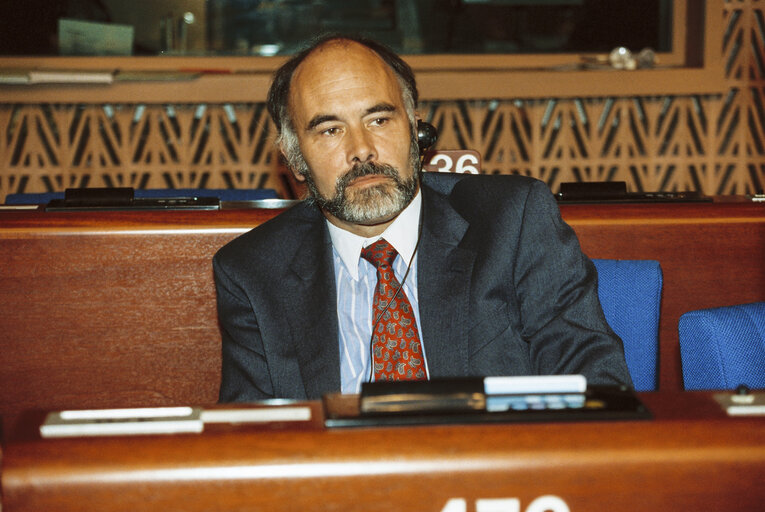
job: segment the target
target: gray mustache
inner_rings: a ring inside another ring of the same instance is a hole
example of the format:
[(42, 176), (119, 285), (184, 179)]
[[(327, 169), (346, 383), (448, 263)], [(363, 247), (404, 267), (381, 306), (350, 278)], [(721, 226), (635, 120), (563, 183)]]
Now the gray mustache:
[(390, 165), (373, 162), (368, 162), (366, 163), (356, 165), (338, 179), (338, 186), (345, 187), (352, 181), (358, 178), (371, 175), (383, 175), (398, 179), (398, 173), (394, 167)]

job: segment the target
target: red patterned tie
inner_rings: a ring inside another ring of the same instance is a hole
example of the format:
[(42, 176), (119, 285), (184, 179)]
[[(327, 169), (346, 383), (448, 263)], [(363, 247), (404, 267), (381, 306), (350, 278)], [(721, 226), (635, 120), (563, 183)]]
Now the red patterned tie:
[(376, 267), (378, 281), (374, 296), (373, 305), (374, 322), (373, 327), (372, 350), (374, 377), (376, 381), (385, 380), (418, 380), (426, 378), (419, 335), (412, 307), (403, 289), (396, 293), (400, 285), (393, 272), (392, 264), (397, 254), (396, 250), (383, 238), (362, 250), (361, 256)]

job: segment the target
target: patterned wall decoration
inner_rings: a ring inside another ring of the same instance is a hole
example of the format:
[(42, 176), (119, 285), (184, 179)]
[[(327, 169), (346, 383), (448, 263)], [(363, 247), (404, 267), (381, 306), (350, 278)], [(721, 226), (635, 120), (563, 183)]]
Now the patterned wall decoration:
[(270, 143), (272, 126), (263, 105), (147, 105), (124, 104), (116, 105), (0, 105), (0, 132), (7, 134), (0, 144), (1, 165), (4, 170), (0, 187), (3, 192), (42, 192), (62, 190), (68, 187), (93, 187), (116, 186), (145, 188), (280, 188), (274, 181), (275, 156)]
[[(729, 0), (724, 4), (725, 30), (722, 43), (728, 89), (710, 96), (656, 96), (567, 99), (426, 102), (419, 106), (421, 115), (439, 128), (438, 149), (476, 149), (482, 156), (483, 173), (521, 173), (544, 180), (555, 191), (563, 181), (625, 180), (630, 191), (672, 191), (697, 190), (707, 194), (744, 194), (765, 190), (765, 0)], [(68, 187), (127, 186), (137, 188), (275, 188), (284, 198), (291, 194), (283, 179), (283, 169), (271, 142), (275, 131), (263, 104), (0, 104), (0, 202), (8, 193), (61, 191)]]
[(658, 191), (703, 190), (708, 193), (740, 193), (754, 188), (752, 183), (739, 181), (732, 167), (716, 173), (714, 164), (725, 153), (713, 151), (717, 132), (708, 119), (721, 99), (697, 97), (660, 97), (656, 98), (610, 98), (487, 103), (430, 105), (429, 116), (442, 134), (439, 144), (445, 147), (473, 147), (483, 156), (483, 172), (525, 174), (544, 180), (555, 190), (562, 181), (625, 181), (632, 191)]

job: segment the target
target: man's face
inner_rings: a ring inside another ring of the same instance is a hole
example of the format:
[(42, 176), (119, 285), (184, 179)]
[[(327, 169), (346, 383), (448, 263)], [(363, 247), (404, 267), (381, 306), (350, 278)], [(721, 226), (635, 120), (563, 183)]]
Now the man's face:
[(353, 232), (370, 235), (369, 229), (381, 232), (411, 200), (417, 191), (419, 161), (416, 140), (403, 102), (401, 89), (395, 75), (374, 52), (356, 43), (344, 41), (328, 43), (315, 51), (297, 68), (292, 78), (289, 107), (303, 162), (291, 159), (297, 179), (308, 181), (309, 189), (331, 222)]

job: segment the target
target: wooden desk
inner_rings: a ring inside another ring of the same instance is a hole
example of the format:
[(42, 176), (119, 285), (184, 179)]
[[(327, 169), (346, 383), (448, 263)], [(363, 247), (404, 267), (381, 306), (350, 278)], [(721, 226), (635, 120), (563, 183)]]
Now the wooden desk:
[[(220, 337), (217, 324), (210, 257), (229, 240), (279, 212), (271, 210), (224, 210), (188, 212), (154, 212), (48, 213), (33, 211), (0, 211), (0, 367), (0, 411), (7, 426), (26, 408), (46, 409), (215, 403), (220, 374)], [(593, 258), (658, 259), (664, 271), (664, 291), (661, 315), (661, 390), (681, 389), (677, 321), (681, 313), (696, 308), (765, 300), (765, 205), (744, 202), (699, 204), (561, 205), (563, 216), (576, 230), (586, 253)]]
[[(75, 511), (213, 511), (351, 510), (464, 511), (577, 511), (610, 510), (623, 512), (707, 510), (753, 512), (765, 502), (765, 418), (727, 418), (708, 394), (691, 392), (642, 394), (655, 419), (642, 421), (368, 428), (329, 431), (321, 426), (321, 409), (313, 402), (314, 421), (295, 425), (276, 424), (210, 428), (203, 433), (168, 436), (41, 440), (34, 435), (36, 423), (25, 429), (28, 440), (12, 440), (5, 447), (2, 478), (3, 512)], [(487, 508), (498, 501), (477, 505), (478, 499), (518, 499), (519, 507)], [(540, 508), (543, 495), (557, 497), (546, 499), (551, 508)]]

